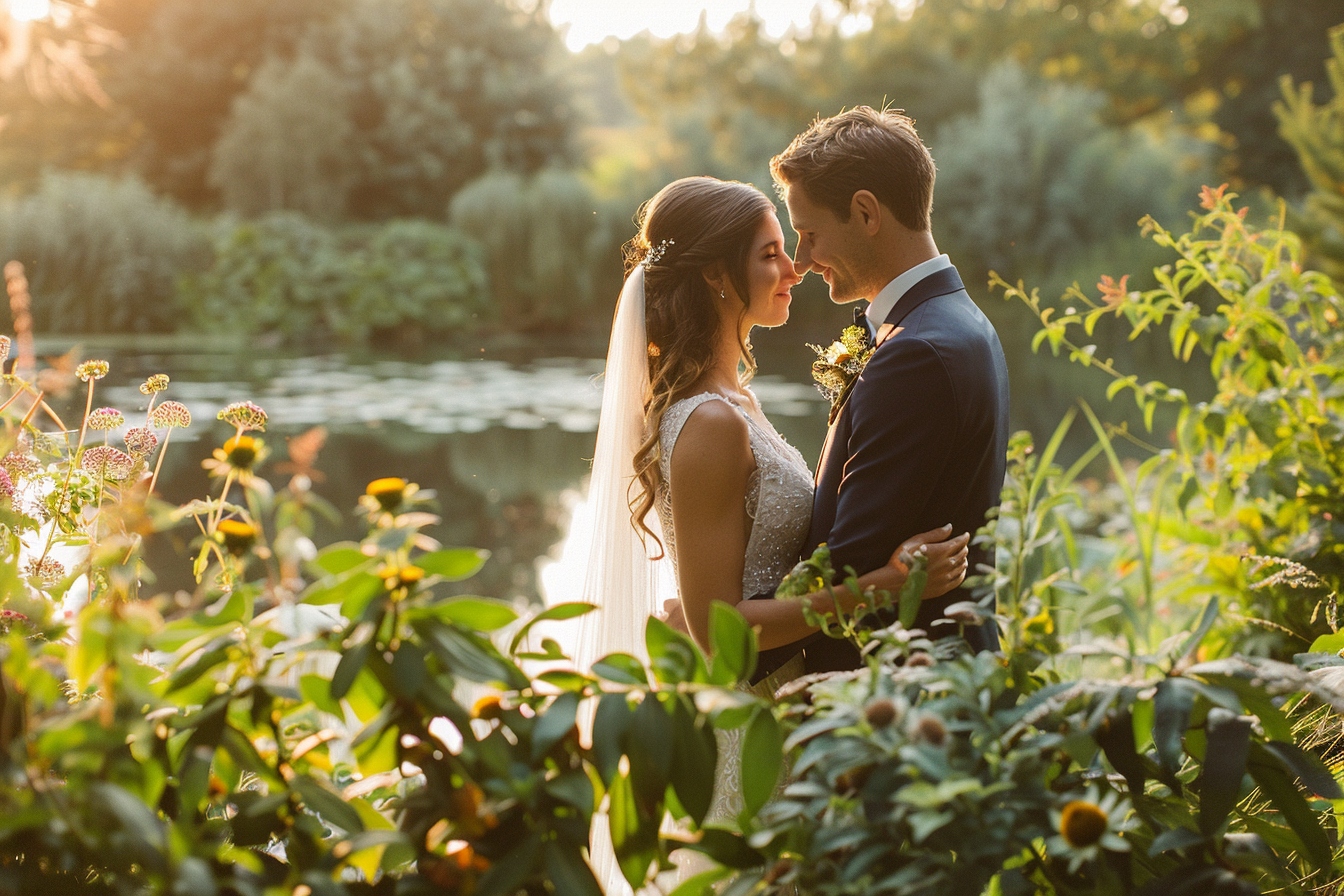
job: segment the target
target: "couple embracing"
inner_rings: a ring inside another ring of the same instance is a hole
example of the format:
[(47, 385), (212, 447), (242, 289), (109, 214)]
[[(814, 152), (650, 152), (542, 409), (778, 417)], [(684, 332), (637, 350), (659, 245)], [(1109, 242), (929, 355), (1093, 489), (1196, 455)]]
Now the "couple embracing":
[[(647, 616), (664, 609), (670, 622), (707, 647), (710, 604), (717, 600), (734, 606), (757, 631), (766, 677), (752, 688), (763, 694), (801, 673), (858, 668), (859, 655), (847, 642), (825, 637), (805, 622), (802, 601), (822, 613), (835, 610), (829, 593), (777, 600), (774, 589), (798, 561), (826, 542), (836, 569), (854, 568), (862, 585), (898, 593), (906, 578), (902, 553), (925, 552), (930, 573), (916, 625), (936, 638), (959, 630), (942, 616), (947, 605), (967, 597), (960, 589), (968, 568), (993, 559), (967, 542), (998, 500), (1004, 477), (1008, 421), (1008, 382), (1003, 352), (994, 329), (966, 292), (955, 268), (937, 249), (930, 225), (935, 168), (932, 157), (904, 113), (861, 106), (815, 123), (770, 163), (798, 242), (791, 258), (772, 201), (750, 185), (695, 176), (668, 184), (642, 208), (613, 325), (590, 496), (596, 515), (584, 597), (601, 608), (583, 619), (576, 660), (586, 664), (609, 652), (640, 653)], [(837, 397), (816, 474), (768, 422), (747, 383), (754, 368), (748, 337), (753, 326), (778, 327), (788, 319), (792, 288), (810, 270), (822, 274), (834, 303), (870, 300), (863, 318), (873, 349), (857, 378)], [(996, 649), (997, 632), (992, 622), (962, 632), (973, 650)], [(675, 592), (660, 592), (660, 555), (670, 560)], [(721, 775), (719, 796), (731, 804), (735, 767)], [(861, 598), (840, 586), (835, 595), (847, 610)]]

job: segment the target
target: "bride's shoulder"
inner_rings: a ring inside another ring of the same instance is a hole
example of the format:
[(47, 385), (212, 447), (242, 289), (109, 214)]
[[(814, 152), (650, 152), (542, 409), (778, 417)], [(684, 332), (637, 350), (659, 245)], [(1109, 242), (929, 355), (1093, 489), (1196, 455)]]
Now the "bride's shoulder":
[(661, 429), (666, 451), (670, 451), (672, 445), (692, 444), (695, 452), (702, 446), (707, 450), (726, 450), (740, 444), (749, 452), (748, 429), (747, 422), (740, 410), (725, 397), (714, 392), (706, 392), (679, 400), (669, 407), (664, 415)]
[(744, 472), (754, 464), (747, 421), (742, 413), (727, 400), (704, 400), (693, 408), (674, 437), (673, 444), (664, 447), (669, 452), (673, 478), (679, 479), (685, 476), (698, 480), (717, 479), (725, 476), (735, 480), (739, 466)]

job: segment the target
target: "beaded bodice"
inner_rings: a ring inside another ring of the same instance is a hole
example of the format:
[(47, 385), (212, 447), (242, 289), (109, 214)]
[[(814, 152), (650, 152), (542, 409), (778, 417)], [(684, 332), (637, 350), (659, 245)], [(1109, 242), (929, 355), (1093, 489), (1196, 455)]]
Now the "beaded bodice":
[(752, 522), (744, 563), (742, 586), (743, 599), (764, 592), (772, 592), (798, 561), (810, 524), (813, 493), (813, 477), (802, 455), (767, 422), (760, 421), (721, 394), (706, 392), (675, 402), (664, 414), (659, 431), (661, 483), (658, 490), (657, 503), (666, 549), (676, 569), (677, 555), (672, 519), (670, 482), (671, 460), (676, 440), (691, 413), (707, 400), (723, 401), (738, 410), (747, 421), (749, 442), (756, 466), (749, 479), (746, 497), (746, 511)]

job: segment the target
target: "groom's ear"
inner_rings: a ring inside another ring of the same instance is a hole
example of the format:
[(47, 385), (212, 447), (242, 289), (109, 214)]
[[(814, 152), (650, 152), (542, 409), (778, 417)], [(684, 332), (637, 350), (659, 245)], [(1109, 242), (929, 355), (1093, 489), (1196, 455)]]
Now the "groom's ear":
[(859, 190), (853, 194), (851, 199), (850, 218), (859, 222), (869, 235), (875, 235), (880, 228), (883, 218), (884, 210), (874, 194), (867, 190)]

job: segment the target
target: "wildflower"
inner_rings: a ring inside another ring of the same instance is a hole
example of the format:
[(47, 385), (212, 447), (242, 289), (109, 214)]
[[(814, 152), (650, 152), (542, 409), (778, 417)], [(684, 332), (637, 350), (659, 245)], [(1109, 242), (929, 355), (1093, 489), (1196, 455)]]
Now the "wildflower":
[(125, 432), (124, 438), (128, 451), (133, 457), (142, 458), (152, 453), (158, 444), (158, 439), (151, 429), (143, 427), (132, 427)]
[(865, 709), (865, 718), (873, 728), (885, 728), (894, 722), (898, 714), (896, 706), (890, 699), (880, 698), (869, 703)]
[(502, 718), (503, 710), (500, 696), (492, 694), (488, 694), (476, 700), (471, 707), (471, 717), (492, 721)]
[(1212, 188), (1207, 185), (1201, 186), (1200, 199), (1200, 206), (1206, 210), (1213, 210), (1223, 198), (1228, 186), (1227, 182), (1216, 188)]
[(905, 664), (907, 668), (929, 667), (934, 665), (934, 658), (926, 651), (912, 651), (907, 659)]
[(224, 442), (223, 446), (214, 450), (211, 457), (202, 461), (202, 465), (212, 476), (221, 477), (233, 473), (245, 485), (251, 483), (254, 478), (253, 470), (267, 455), (262, 439), (242, 435), (232, 437)]
[(129, 478), (135, 466), (135, 461), (131, 456), (111, 446), (99, 445), (85, 451), (81, 457), (80, 466), (89, 473), (102, 476), (107, 479), (120, 482)]
[(226, 422), (242, 431), (264, 431), (267, 423), (267, 415), (265, 411), (254, 403), (247, 401), (230, 403), (218, 413), (217, 418)]
[(14, 624), (29, 621), (29, 617), (24, 614), (6, 609), (0, 609), (0, 632), (7, 632)]
[(1047, 841), (1047, 848), (1054, 855), (1068, 859), (1070, 873), (1075, 872), (1083, 863), (1097, 859), (1102, 849), (1114, 852), (1129, 851), (1129, 845), (1121, 835), (1134, 825), (1128, 818), (1130, 806), (1116, 792), (1109, 789), (1099, 797), (1095, 787), (1089, 787), (1088, 791), (1067, 801), (1060, 810), (1052, 810), (1051, 816), (1058, 834)]
[(411, 565), (407, 566), (386, 566), (379, 570), (379, 575), (383, 578), (385, 588), (390, 592), (406, 591), (423, 579), (425, 572), (422, 568)]
[(35, 474), (41, 470), (41, 464), (32, 455), (11, 451), (0, 459), (0, 465), (9, 475), (11, 479), (21, 479)]
[(50, 557), (30, 559), (23, 568), (23, 575), (28, 578), (38, 580), (43, 587), (49, 587), (59, 582), (67, 574), (64, 566), (54, 558)]
[(184, 428), (191, 425), (191, 414), (188, 408), (180, 402), (174, 401), (165, 401), (154, 408), (149, 415), (150, 423), (157, 428)]
[(256, 542), (259, 533), (257, 527), (245, 521), (238, 519), (228, 518), (220, 521), (216, 526), (215, 537), (225, 548), (229, 553), (235, 556), (242, 556), (249, 552)]
[(89, 360), (78, 365), (75, 372), (78, 379), (86, 383), (104, 378), (110, 370), (110, 364), (104, 360)]
[(1115, 307), (1123, 303), (1128, 295), (1127, 283), (1129, 274), (1122, 276), (1118, 282), (1108, 275), (1103, 275), (1097, 286), (1107, 306)]
[(915, 718), (910, 727), (909, 735), (912, 740), (928, 744), (934, 747), (942, 747), (946, 740), (948, 733), (947, 728), (943, 720), (933, 713), (921, 713)]
[(382, 509), (389, 512), (393, 512), (400, 507), (406, 496), (407, 483), (404, 479), (393, 477), (385, 477), (370, 482), (366, 488), (366, 495), (373, 498)]
[(105, 431), (117, 428), (125, 422), (124, 415), (117, 409), (110, 407), (101, 407), (89, 413), (87, 420), (87, 425), (90, 430), (97, 431)]
[(8, 473), (0, 466), (0, 497), (7, 499), (12, 499), (15, 491), (14, 485)]
[(2, 363), (8, 359), (11, 348), (11, 339), (7, 336), (0, 335), (0, 363)]
[(139, 389), (142, 394), (148, 395), (152, 395), (166, 390), (169, 384), (169, 376), (165, 374), (154, 374), (147, 378), (145, 382), (140, 385)]

